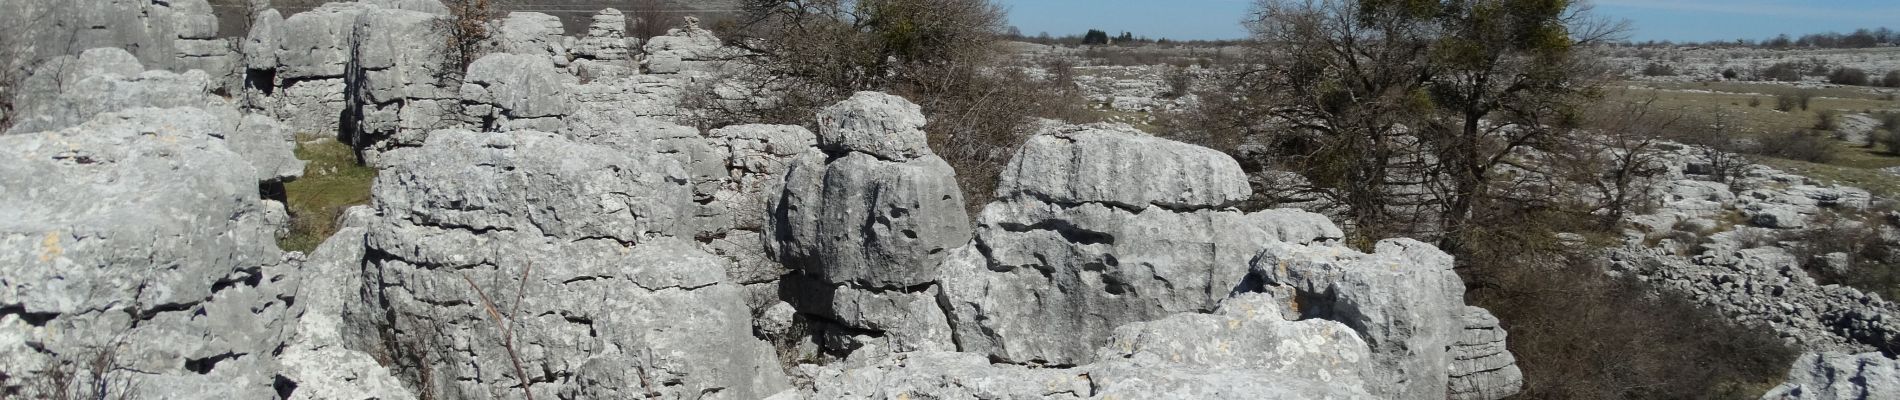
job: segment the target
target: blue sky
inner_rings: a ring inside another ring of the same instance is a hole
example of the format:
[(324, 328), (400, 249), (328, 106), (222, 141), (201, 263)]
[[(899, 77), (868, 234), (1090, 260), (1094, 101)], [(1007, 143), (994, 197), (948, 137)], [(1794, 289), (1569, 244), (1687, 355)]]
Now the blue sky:
[[(1731, 40), (1739, 38), (1764, 39), (1779, 33), (1799, 34), (1832, 31), (1848, 32), (1856, 28), (1887, 26), (1900, 30), (1900, 1), (1892, 0), (1595, 0), (1598, 14), (1631, 21), (1637, 29), (1631, 34), (1634, 40), (1669, 40), (1686, 41)], [(1011, 23), (1032, 36), (1045, 31), (1057, 36), (1082, 33), (1092, 28), (1118, 33), (1124, 31), (1155, 38), (1196, 39), (1240, 38), (1246, 33), (1239, 24), (1251, 6), (1251, 0), (1000, 0), (1010, 11)]]

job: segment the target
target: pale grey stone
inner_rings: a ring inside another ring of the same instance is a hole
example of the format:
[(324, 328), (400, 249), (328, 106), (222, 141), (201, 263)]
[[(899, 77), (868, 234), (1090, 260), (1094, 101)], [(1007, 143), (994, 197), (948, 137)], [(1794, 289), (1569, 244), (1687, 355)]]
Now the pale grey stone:
[(432, 133), (423, 147), (392, 150), (386, 157), (389, 167), (375, 183), (375, 204), (380, 216), (367, 233), (375, 282), (367, 284), (395, 319), (384, 322), (417, 329), (404, 331), (405, 339), (457, 344), (468, 349), (428, 366), (439, 378), (424, 389), (452, 397), (512, 396), (519, 382), (482, 295), (511, 310), (502, 319), (517, 319), (514, 344), (528, 369), (566, 378), (528, 384), (537, 397), (633, 397), (656, 393), (663, 397), (691, 397), (710, 392), (737, 398), (761, 398), (789, 387), (768, 344), (752, 337), (752, 312), (746, 305), (746, 291), (727, 277), (727, 259), (702, 251), (699, 244), (677, 238), (692, 208), (683, 170), (671, 160), (572, 141), (562, 136), (532, 132), (490, 133), (443, 131)]
[(569, 50), (565, 47), (563, 39), (564, 28), (559, 18), (552, 15), (535, 12), (512, 12), (500, 22), (495, 38), (500, 52), (535, 57), (556, 66), (565, 66), (569, 60)]
[(465, 106), (464, 121), (483, 130), (502, 131), (523, 129), (558, 130), (563, 126), (559, 119), (573, 112), (573, 101), (568, 92), (569, 85), (574, 84), (574, 78), (558, 70), (543, 57), (504, 53), (493, 53), (485, 56), (471, 64), (460, 91)]
[(878, 92), (859, 92), (848, 99), (819, 111), (817, 117), (819, 146), (833, 153), (859, 152), (887, 160), (904, 161), (932, 155), (923, 127), (926, 123), (920, 107), (900, 97)]
[[(1499, 372), (1494, 376), (1479, 373), (1516, 368), (1508, 356), (1485, 359), (1498, 352), (1460, 346), (1482, 332), (1468, 332), (1468, 326), (1496, 326), (1487, 314), (1476, 315), (1463, 303), (1464, 284), (1452, 270), (1452, 257), (1427, 244), (1407, 239), (1380, 241), (1374, 254), (1362, 254), (1334, 247), (1272, 245), (1252, 262), (1253, 276), (1266, 284), (1292, 287), (1303, 315), (1342, 322), (1359, 333), (1371, 348), (1373, 367), (1367, 378), (1371, 393), (1386, 398), (1433, 398), (1452, 394), (1462, 398), (1498, 399), (1519, 392), (1522, 381), (1510, 379), (1514, 372)], [(1462, 378), (1459, 386), (1452, 386), (1453, 378)], [(1475, 364), (1461, 356), (1479, 361)]]
[(1219, 151), (1157, 138), (1120, 125), (1086, 125), (1060, 127), (1030, 138), (1006, 168), (997, 189), (998, 197), (1030, 197), (1053, 203), (1100, 203), (1132, 209), (1140, 209), (1152, 205), (1175, 209), (1221, 208), (1246, 200), (1252, 195), (1247, 179), (1236, 161)]
[(950, 250), (967, 243), (971, 235), (962, 197), (955, 178), (955, 171), (943, 160), (932, 155), (907, 162), (892, 162), (856, 152), (827, 162), (821, 153), (809, 153), (788, 170), (784, 195), (772, 201), (771, 226), (779, 245), (777, 252), (780, 261), (830, 283), (852, 283), (866, 287), (908, 287), (936, 280), (939, 265)]
[(1900, 396), (1900, 363), (1878, 353), (1868, 353), (1851, 355), (1831, 353), (1809, 353), (1802, 356), (1790, 369), (1787, 382), (1769, 391), (1761, 399), (1768, 400), (1821, 399), (1879, 399)]
[(164, 398), (267, 398), (275, 395), (270, 382), (277, 361), (270, 355), (280, 337), (294, 283), (294, 261), (276, 248), (265, 202), (259, 198), (257, 174), (249, 162), (213, 134), (222, 124), (211, 114), (193, 108), (176, 109), (139, 109), (105, 114), (63, 130), (0, 137), (0, 187), (29, 189), (0, 191), (0, 287), (0, 305), (15, 310), (0, 318), (0, 343), (22, 383), (59, 363), (91, 362), (93, 356), (115, 348), (114, 365), (140, 373), (135, 378), (140, 390)]

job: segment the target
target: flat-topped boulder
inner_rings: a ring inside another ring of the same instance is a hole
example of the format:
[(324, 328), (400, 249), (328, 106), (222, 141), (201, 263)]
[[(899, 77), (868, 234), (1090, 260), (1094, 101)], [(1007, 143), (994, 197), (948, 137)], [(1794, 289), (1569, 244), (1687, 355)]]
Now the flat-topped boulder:
[(1223, 208), (1246, 200), (1252, 193), (1241, 167), (1233, 158), (1214, 150), (1154, 137), (1122, 125), (1060, 126), (1030, 138), (1005, 169), (997, 190), (999, 197), (1027, 197), (1060, 204), (1097, 203), (1140, 210), (1151, 205), (1173, 209)]

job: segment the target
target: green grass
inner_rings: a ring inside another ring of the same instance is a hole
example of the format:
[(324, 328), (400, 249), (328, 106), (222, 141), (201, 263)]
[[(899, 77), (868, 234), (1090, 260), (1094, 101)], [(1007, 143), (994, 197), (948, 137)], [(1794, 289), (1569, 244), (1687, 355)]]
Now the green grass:
[[(1755, 162), (1788, 172), (1809, 177), (1824, 183), (1857, 187), (1868, 190), (1875, 197), (1885, 199), (1900, 199), (1900, 179), (1877, 170), (1838, 165), (1841, 161), (1836, 160), (1836, 164), (1823, 164), (1767, 157), (1754, 157)], [(1842, 150), (1842, 154), (1864, 151), (1856, 148), (1855, 150)], [(1889, 161), (1900, 162), (1896, 157), (1884, 156)]]
[[(1845, 92), (1852, 89), (1817, 89), (1820, 97), (1812, 99), (1809, 110), (1797, 109), (1785, 112), (1775, 110), (1776, 97), (1772, 94), (1796, 89), (1778, 85), (1748, 85), (1761, 87), (1743, 89), (1734, 87), (1741, 84), (1725, 84), (1730, 87), (1683, 87), (1679, 89), (1716, 91), (1714, 93), (1686, 92), (1675, 89), (1631, 88), (1627, 90), (1613, 90), (1607, 93), (1609, 101), (1640, 101), (1655, 95), (1657, 107), (1682, 109), (1694, 113), (1706, 114), (1712, 110), (1726, 110), (1737, 118), (1736, 124), (1748, 133), (1760, 135), (1786, 132), (1814, 127), (1821, 110), (1837, 110), (1843, 112), (1860, 112), (1866, 110), (1893, 109), (1900, 106), (1900, 102), (1889, 101), (1863, 93), (1850, 98), (1832, 97), (1837, 94), (1844, 95), (1861, 92)], [(1762, 103), (1755, 107), (1748, 106), (1751, 99), (1757, 99)], [(1733, 93), (1733, 91), (1760, 93), (1756, 94)]]
[(285, 251), (311, 251), (336, 232), (338, 216), (349, 207), (368, 203), (370, 199), (370, 186), (377, 173), (375, 169), (358, 165), (352, 148), (332, 138), (324, 137), (320, 138), (300, 137), (295, 151), (298, 158), (308, 161), (304, 176), (285, 185), (291, 220), (291, 231), (278, 242)]
[[(1821, 110), (1837, 110), (1844, 113), (1900, 108), (1900, 102), (1886, 100), (1885, 94), (1868, 88), (1850, 87), (1811, 89), (1818, 97), (1812, 100), (1810, 110), (1774, 111), (1775, 95), (1803, 90), (1781, 84), (1731, 83), (1631, 83), (1645, 88), (1609, 91), (1607, 101), (1639, 101), (1655, 95), (1659, 107), (1684, 109), (1692, 113), (1706, 114), (1711, 110), (1726, 110), (1736, 117), (1735, 125), (1741, 128), (1742, 134), (1756, 137), (1812, 128)], [(1755, 162), (1829, 183), (1864, 188), (1879, 198), (1900, 199), (1900, 179), (1879, 171), (1883, 168), (1900, 166), (1900, 156), (1889, 152), (1881, 146), (1868, 148), (1840, 143), (1832, 161), (1824, 164), (1768, 157), (1751, 157)], [(1748, 106), (1750, 99), (1759, 99), (1762, 103), (1757, 107)], [(1701, 90), (1715, 93), (1686, 92), (1682, 90)]]

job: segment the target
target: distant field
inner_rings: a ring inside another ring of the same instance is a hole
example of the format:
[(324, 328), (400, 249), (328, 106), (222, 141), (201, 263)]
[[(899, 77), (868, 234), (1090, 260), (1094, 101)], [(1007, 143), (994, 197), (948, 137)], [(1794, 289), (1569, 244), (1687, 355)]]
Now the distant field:
[[(1900, 110), (1900, 102), (1888, 96), (1894, 90), (1857, 87), (1799, 88), (1785, 84), (1734, 82), (1682, 83), (1631, 82), (1618, 85), (1607, 93), (1607, 101), (1638, 101), (1654, 96), (1659, 106), (1681, 108), (1691, 113), (1707, 114), (1719, 109), (1735, 114), (1743, 134), (1755, 136), (1813, 128), (1822, 110), (1834, 110), (1843, 113), (1855, 113)], [(1900, 166), (1900, 158), (1882, 148), (1871, 149), (1842, 144), (1833, 162), (1825, 164), (1761, 157), (1755, 157), (1763, 164), (1826, 181), (1867, 189), (1879, 196), (1890, 199), (1900, 199), (1900, 178), (1883, 173), (1879, 169)], [(1776, 95), (1796, 93), (1807, 90), (1815, 96), (1808, 110), (1775, 111)], [(1751, 100), (1760, 100), (1760, 106), (1750, 106)]]

